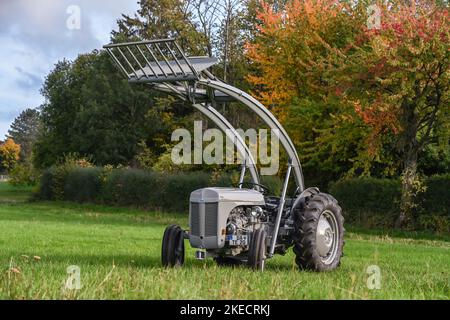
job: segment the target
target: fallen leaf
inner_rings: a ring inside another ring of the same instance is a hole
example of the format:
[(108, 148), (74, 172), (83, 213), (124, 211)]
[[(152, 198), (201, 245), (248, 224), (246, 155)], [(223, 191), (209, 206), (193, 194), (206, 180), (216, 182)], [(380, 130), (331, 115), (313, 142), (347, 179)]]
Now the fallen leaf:
[(13, 273), (20, 274), (21, 273), (19, 269), (17, 268), (12, 268), (9, 270)]

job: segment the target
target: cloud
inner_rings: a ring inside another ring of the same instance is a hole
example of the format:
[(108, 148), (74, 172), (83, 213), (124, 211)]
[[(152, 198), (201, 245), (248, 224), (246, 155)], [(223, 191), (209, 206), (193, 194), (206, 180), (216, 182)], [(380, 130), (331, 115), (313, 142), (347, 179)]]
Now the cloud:
[(23, 75), (23, 78), (17, 80), (17, 84), (23, 89), (36, 89), (40, 87), (41, 85), (41, 81), (42, 81), (41, 77), (37, 75), (24, 70), (23, 69), (19, 67), (15, 67), (16, 70), (22, 75)]
[[(103, 0), (43, 0), (39, 1), (21, 0), (0, 0), (0, 41), (2, 45), (0, 52), (0, 103), (0, 140), (7, 130), (6, 121), (10, 122), (23, 110), (28, 107), (37, 107), (44, 101), (39, 92), (46, 75), (50, 72), (56, 62), (65, 58), (73, 60), (81, 53), (89, 52), (95, 49), (100, 49), (102, 45), (108, 43), (111, 30), (116, 27), (116, 21), (122, 13), (131, 14), (138, 9), (137, 0), (116, 0), (107, 2)], [(72, 12), (67, 9), (72, 6), (79, 8), (80, 28), (68, 28), (68, 20), (74, 17)]]

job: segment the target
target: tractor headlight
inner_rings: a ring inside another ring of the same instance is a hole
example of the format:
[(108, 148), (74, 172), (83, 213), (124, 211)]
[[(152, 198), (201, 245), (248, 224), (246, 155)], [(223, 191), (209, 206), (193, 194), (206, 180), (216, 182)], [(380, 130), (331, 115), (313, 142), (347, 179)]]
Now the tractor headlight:
[(227, 235), (231, 235), (235, 234), (237, 230), (237, 226), (233, 223), (228, 223), (226, 227), (226, 233)]
[(252, 209), (251, 213), (252, 217), (256, 218), (260, 217), (263, 213), (263, 209), (259, 206), (254, 206)]

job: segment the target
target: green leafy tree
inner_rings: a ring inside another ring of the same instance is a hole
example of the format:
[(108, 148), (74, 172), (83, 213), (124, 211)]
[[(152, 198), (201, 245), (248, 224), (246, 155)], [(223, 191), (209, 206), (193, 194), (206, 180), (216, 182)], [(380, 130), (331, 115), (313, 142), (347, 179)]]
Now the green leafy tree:
[[(243, 1), (229, 0), (189, 0), (185, 1), (177, 0), (146, 0), (139, 3), (140, 7), (135, 15), (124, 15), (118, 21), (118, 29), (112, 33), (112, 41), (117, 42), (144, 39), (175, 38), (188, 55), (208, 55), (218, 57), (220, 63), (212, 68), (214, 73), (228, 82), (246, 90), (250, 89), (246, 78), (251, 66), (243, 48), (245, 43), (252, 34), (253, 22), (251, 18), (253, 13), (250, 4), (256, 0)], [(221, 108), (234, 122), (242, 121), (251, 121), (251, 117), (234, 105), (230, 105), (229, 108)], [(173, 108), (176, 117), (182, 115), (176, 114), (182, 104), (175, 102)], [(183, 109), (191, 112), (189, 107)]]
[(418, 157), (428, 144), (434, 143), (448, 145), (450, 113), (450, 73), (449, 69), (450, 57), (448, 44), (450, 29), (448, 6), (436, 6), (434, 1), (423, 0), (405, 4), (401, 2), (389, 5), (379, 2), (382, 22), (379, 28), (364, 30), (357, 41), (352, 44), (342, 62), (343, 68), (337, 73), (342, 75), (341, 88), (343, 92), (354, 105), (363, 120), (371, 129), (367, 142), (371, 154), (376, 155), (380, 148), (380, 143), (386, 134), (392, 134), (395, 144), (395, 150), (400, 156), (402, 172), (402, 210), (396, 225), (401, 226), (409, 219), (413, 218), (417, 207), (416, 197), (424, 189), (418, 173)]
[(252, 60), (255, 71), (248, 75), (248, 79), (253, 85), (253, 94), (267, 106), (282, 121), (296, 145), (305, 170), (305, 178), (308, 182), (325, 188), (329, 181), (337, 179), (354, 168), (356, 163), (364, 162), (360, 154), (364, 148), (363, 140), (367, 127), (356, 113), (352, 105), (335, 96), (333, 79), (329, 75), (330, 62), (358, 35), (364, 17), (357, 10), (362, 11), (359, 7), (352, 9), (344, 3), (336, 3), (328, 1), (309, 0), (305, 1), (293, 1), (286, 4), (281, 3), (282, 7), (271, 2), (261, 2), (255, 18), (257, 25), (254, 38), (247, 46), (248, 57)]
[(40, 124), (40, 119), (39, 110), (29, 108), (23, 111), (22, 111), (20, 115), (16, 117), (8, 131), (8, 136), (21, 146), (20, 160), (24, 162), (28, 162), (31, 158), (32, 151), (33, 145), (36, 140)]
[(91, 157), (96, 164), (128, 164), (134, 157), (138, 148), (138, 142), (144, 140), (151, 146), (155, 145), (154, 137), (158, 136), (167, 129), (160, 119), (159, 111), (155, 109), (156, 114), (149, 114), (149, 110), (154, 106), (153, 94), (144, 86), (132, 86), (119, 74), (106, 53), (96, 51), (89, 54), (81, 55), (73, 62), (65, 61), (60, 61), (46, 79), (42, 92), (47, 102), (41, 108), (42, 128), (35, 146), (35, 154), (34, 161), (37, 167), (42, 168), (50, 166), (66, 154), (73, 153)]
[(368, 27), (368, 1), (349, 2), (344, 1), (305, 0), (288, 2), (283, 11), (275, 10), (272, 5), (262, 2), (262, 9), (256, 18), (260, 21), (258, 28), (260, 34), (248, 47), (248, 55), (258, 68), (258, 72), (249, 76), (249, 80), (255, 85), (255, 94), (271, 108), (286, 125), (297, 141), (303, 141), (300, 153), (306, 161), (306, 165), (328, 171), (335, 166), (353, 173), (362, 171), (366, 174), (380, 173), (392, 176), (400, 170), (402, 179), (402, 211), (397, 222), (398, 227), (414, 215), (417, 207), (416, 198), (424, 188), (419, 178), (419, 155), (436, 150), (426, 146), (433, 145), (439, 150), (448, 150), (449, 134), (449, 33), (448, 4), (443, 2), (436, 6), (435, 1), (391, 2), (377, 2), (381, 12), (381, 26)]
[(205, 35), (197, 31), (197, 23), (193, 20), (191, 1), (173, 0), (144, 0), (139, 2), (139, 9), (133, 16), (129, 15), (122, 15), (122, 18), (117, 20), (118, 30), (112, 31), (112, 41), (119, 42), (126, 40), (177, 38), (182, 48), (190, 54), (204, 54), (209, 42)]

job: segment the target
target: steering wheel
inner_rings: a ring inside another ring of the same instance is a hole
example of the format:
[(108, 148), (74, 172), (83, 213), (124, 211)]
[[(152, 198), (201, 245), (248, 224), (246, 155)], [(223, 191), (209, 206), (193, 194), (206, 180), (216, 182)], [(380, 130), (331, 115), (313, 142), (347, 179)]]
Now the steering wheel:
[(270, 189), (266, 186), (258, 183), (250, 182), (242, 182), (238, 184), (238, 188), (242, 187), (244, 185), (249, 185), (255, 187), (260, 187), (262, 189), (262, 193), (265, 194), (266, 194), (270, 193)]

